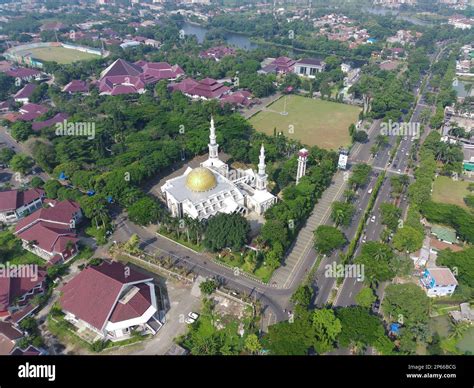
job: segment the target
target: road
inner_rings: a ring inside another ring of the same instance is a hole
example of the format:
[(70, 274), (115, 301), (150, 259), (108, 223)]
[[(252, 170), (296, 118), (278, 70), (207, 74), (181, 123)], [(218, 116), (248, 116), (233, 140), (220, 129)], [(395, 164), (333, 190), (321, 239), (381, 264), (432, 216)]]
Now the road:
[[(394, 174), (406, 174), (412, 177), (408, 167), (409, 159), (409, 153), (416, 137), (416, 133), (412, 133), (402, 138), (396, 153), (390, 165), (387, 164), (389, 152), (385, 153), (386, 157), (379, 159), (378, 157), (373, 164), (373, 170), (384, 170), (386, 175), (367, 223), (365, 234), (365, 241), (379, 241), (381, 232), (384, 228), (381, 222), (381, 216), (380, 207), (382, 203), (388, 202), (392, 203), (390, 177)], [(345, 278), (341, 288), (334, 303), (335, 306), (348, 306), (356, 304), (355, 297), (362, 288), (364, 283), (355, 278)], [(433, 109), (433, 107), (426, 104), (424, 94), (417, 89), (415, 96), (417, 102), (410, 120), (410, 124), (419, 124), (421, 112), (426, 108)], [(408, 200), (406, 195), (402, 195), (398, 205), (404, 215), (408, 207)], [(378, 286), (377, 293), (379, 300), (383, 300), (384, 290), (387, 283), (383, 283)], [(425, 77), (426, 81), (425, 92), (429, 87), (432, 74), (430, 70)], [(438, 60), (439, 56), (443, 53), (444, 49), (442, 47), (431, 63), (433, 63)], [(360, 251), (361, 245), (360, 243), (353, 257), (356, 257)], [(391, 138), (391, 146), (393, 146), (394, 137)], [(425, 131), (425, 137), (429, 131)]]

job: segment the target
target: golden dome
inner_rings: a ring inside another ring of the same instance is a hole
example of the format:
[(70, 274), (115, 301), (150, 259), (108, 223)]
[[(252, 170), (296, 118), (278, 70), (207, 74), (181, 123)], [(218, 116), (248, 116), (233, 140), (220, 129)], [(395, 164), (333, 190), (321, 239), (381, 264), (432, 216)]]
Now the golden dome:
[(208, 191), (216, 187), (217, 183), (216, 178), (212, 172), (208, 169), (203, 167), (199, 167), (192, 170), (187, 176), (186, 181), (186, 185), (189, 190), (196, 192), (203, 192)]

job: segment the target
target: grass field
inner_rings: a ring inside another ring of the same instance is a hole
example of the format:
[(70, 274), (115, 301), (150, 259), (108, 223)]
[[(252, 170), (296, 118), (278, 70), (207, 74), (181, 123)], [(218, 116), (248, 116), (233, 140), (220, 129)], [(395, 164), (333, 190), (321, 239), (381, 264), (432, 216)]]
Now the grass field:
[(29, 49), (22, 53), (21, 54), (31, 53), (33, 57), (42, 61), (53, 61), (59, 64), (69, 64), (77, 61), (86, 60), (96, 59), (100, 58), (100, 56), (93, 54), (80, 51), (63, 47), (39, 47), (37, 48)]
[(463, 198), (470, 194), (467, 188), (470, 182), (462, 181), (455, 181), (449, 177), (443, 176), (438, 176), (435, 181), (433, 187), (433, 191), (432, 198), (434, 202), (453, 204), (466, 208)]
[(286, 99), (286, 107), (287, 115), (283, 115), (279, 112), (285, 111), (285, 97), (278, 100), (251, 118), (250, 121), (257, 131), (263, 132), (272, 136), (276, 127), (277, 133), (281, 132), (290, 138), (296, 139), (307, 145), (311, 146), (316, 145), (322, 148), (329, 149), (337, 149), (341, 146), (348, 146), (351, 141), (348, 130), (349, 125), (357, 122), (360, 108), (354, 106), (326, 101), (307, 98), (299, 96), (288, 96)]

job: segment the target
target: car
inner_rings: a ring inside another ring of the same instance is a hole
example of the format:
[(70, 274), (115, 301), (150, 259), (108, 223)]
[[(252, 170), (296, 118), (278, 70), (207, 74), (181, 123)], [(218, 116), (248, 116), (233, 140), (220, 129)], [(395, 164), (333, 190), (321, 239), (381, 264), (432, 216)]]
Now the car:
[(375, 222), (376, 218), (376, 217), (374, 214), (371, 218), (371, 222)]
[(366, 241), (366, 236), (364, 235), (362, 239), (362, 243), (365, 243)]
[(194, 320), (197, 320), (199, 318), (199, 314), (198, 314), (194, 312), (189, 312), (188, 315), (188, 317)]
[(189, 325), (195, 323), (195, 320), (193, 318), (187, 317), (185, 319), (185, 323)]
[(373, 310), (374, 312), (378, 312), (380, 308), (380, 300), (378, 299), (374, 302), (373, 306)]
[(401, 171), (401, 169), (398, 169), (399, 174)]
[(372, 193), (373, 190), (374, 189), (370, 188), (367, 193), (370, 194)]

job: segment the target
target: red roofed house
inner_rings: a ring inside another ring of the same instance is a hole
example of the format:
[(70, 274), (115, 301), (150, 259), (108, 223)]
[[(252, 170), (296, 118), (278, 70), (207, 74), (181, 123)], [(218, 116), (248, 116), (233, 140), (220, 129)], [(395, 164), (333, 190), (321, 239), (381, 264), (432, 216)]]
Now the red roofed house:
[(12, 223), (17, 221), (24, 216), (36, 210), (41, 207), (45, 194), (42, 189), (30, 189), (25, 191), (13, 190), (0, 192), (0, 222)]
[(6, 71), (5, 70), (5, 74), (12, 77), (28, 82), (32, 81), (33, 79), (38, 80), (40, 79), (42, 74), (41, 71), (35, 69), (18, 67), (13, 67)]
[(235, 49), (229, 47), (223, 46), (217, 46), (215, 47), (209, 48), (208, 50), (202, 51), (199, 55), (200, 58), (207, 59), (212, 59), (216, 61), (220, 61), (223, 58), (227, 56), (234, 56), (236, 53)]
[(23, 338), (23, 333), (19, 329), (15, 328), (12, 324), (5, 322), (0, 322), (0, 356), (10, 355), (14, 350), (19, 339)]
[(49, 108), (45, 106), (37, 104), (31, 103), (26, 103), (19, 109), (20, 115), (16, 118), (17, 120), (28, 121), (32, 121), (39, 117), (47, 112), (48, 112)]
[(220, 101), (222, 105), (229, 104), (236, 106), (243, 107), (248, 107), (258, 102), (258, 100), (256, 100), (252, 99), (252, 96), (250, 92), (243, 90), (238, 90), (238, 91), (228, 94), (222, 97)]
[(194, 99), (201, 99), (205, 100), (214, 99), (218, 99), (231, 92), (231, 88), (224, 85), (211, 78), (206, 78), (200, 81), (189, 78), (178, 83), (170, 84), (169, 86), (172, 91), (180, 91), (184, 94)]
[[(17, 323), (35, 310), (37, 306), (33, 306), (28, 303), (37, 295), (42, 295), (45, 290), (46, 270), (40, 269), (35, 265), (18, 267), (16, 270), (12, 268), (2, 270), (2, 276), (0, 278), (0, 320), (9, 319), (15, 323)], [(36, 268), (36, 270), (29, 270), (32, 268)]]
[(156, 63), (152, 62), (139, 61), (133, 64), (121, 59), (118, 59), (102, 72), (99, 82), (99, 88), (100, 94), (111, 95), (116, 95), (132, 93), (144, 93), (146, 85), (155, 83), (162, 79), (166, 79), (175, 80), (185, 73), (178, 65), (172, 66), (163, 62)]
[(32, 95), (36, 89), (37, 85), (32, 83), (28, 83), (30, 84), (27, 84), (14, 95), (14, 98), (15, 102), (26, 103), (28, 103)]
[(282, 74), (286, 74), (292, 72), (294, 68), (296, 61), (290, 58), (286, 57), (279, 57), (272, 61), (267, 65), (264, 66), (259, 72), (266, 74), (271, 73)]
[(118, 262), (104, 262), (98, 266), (89, 266), (61, 288), (62, 294), (59, 302), (65, 314), (65, 319), (73, 324), (80, 330), (89, 329), (95, 332), (100, 339), (118, 340), (129, 337), (135, 329), (143, 334), (156, 334), (162, 325), (157, 316), (158, 308), (153, 279), (135, 271)]
[(88, 84), (84, 81), (80, 80), (73, 80), (63, 87), (62, 92), (63, 92), (71, 94), (76, 93), (87, 93), (89, 92), (89, 88)]
[(48, 201), (48, 207), (39, 210), (18, 222), (15, 229), (15, 235), (23, 241), (23, 248), (50, 262), (55, 263), (69, 260), (75, 256), (78, 252), (77, 243), (78, 239), (74, 230), (76, 226), (82, 218), (82, 212), (79, 205), (76, 202), (69, 200), (63, 201)]
[(53, 117), (47, 120), (34, 122), (32, 124), (32, 130), (34, 131), (38, 131), (44, 128), (52, 126), (58, 123), (60, 123), (68, 119), (69, 115), (65, 113), (58, 113)]

